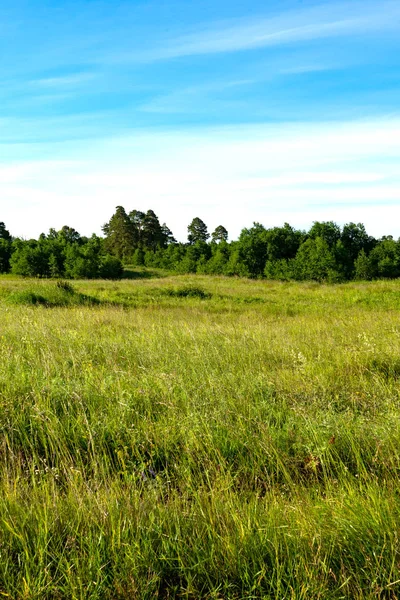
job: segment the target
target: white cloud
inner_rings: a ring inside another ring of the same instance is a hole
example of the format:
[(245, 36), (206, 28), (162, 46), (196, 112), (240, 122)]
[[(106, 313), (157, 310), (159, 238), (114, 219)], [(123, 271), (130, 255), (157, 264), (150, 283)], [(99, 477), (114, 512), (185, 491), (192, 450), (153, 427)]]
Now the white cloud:
[(296, 75), (319, 72), (330, 70), (335, 68), (334, 66), (330, 65), (308, 64), (310, 65), (302, 65), (285, 68), (281, 69), (280, 73), (284, 75), (292, 75), (290, 74)]
[(120, 54), (113, 57), (117, 62), (126, 60), (141, 61), (153, 61), (186, 56), (211, 54), (253, 49), (318, 39), (366, 33), (398, 28), (397, 20), (400, 15), (400, 7), (397, 1), (388, 0), (383, 2), (331, 2), (297, 10), (287, 11), (275, 16), (260, 15), (250, 20), (239, 19), (235, 21), (218, 23), (195, 32), (164, 41), (148, 50), (138, 51), (131, 54)]
[(308, 227), (313, 220), (332, 219), (341, 223), (351, 220), (364, 222), (371, 234), (378, 236), (385, 234), (400, 235), (400, 175), (398, 169), (400, 157), (400, 119), (384, 119), (355, 123), (334, 123), (243, 126), (158, 132), (138, 131), (124, 137), (107, 139), (72, 150), (58, 160), (13, 162), (0, 168), (1, 219), (15, 235), (35, 236), (43, 230), (68, 224), (86, 234), (100, 230), (101, 224), (110, 218), (116, 205), (144, 210), (152, 207), (181, 240), (185, 239), (187, 225), (194, 216), (200, 216), (212, 228), (222, 222), (235, 238), (243, 226), (250, 226), (255, 219), (269, 226), (288, 221), (296, 227)]
[(56, 88), (75, 87), (92, 80), (97, 76), (93, 73), (77, 73), (69, 75), (45, 78), (38, 79), (30, 81), (29, 84), (34, 87), (45, 88)]
[(148, 101), (138, 108), (143, 112), (154, 113), (174, 114), (180, 112), (201, 114), (202, 113), (209, 113), (215, 101), (215, 97), (226, 91), (250, 85), (256, 82), (254, 79), (220, 81), (177, 89), (169, 93), (160, 95)]

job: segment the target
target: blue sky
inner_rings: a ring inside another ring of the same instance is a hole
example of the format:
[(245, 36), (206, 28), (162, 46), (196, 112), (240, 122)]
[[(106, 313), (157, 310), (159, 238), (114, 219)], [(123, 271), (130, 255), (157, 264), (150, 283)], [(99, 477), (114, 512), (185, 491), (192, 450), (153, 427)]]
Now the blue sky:
[(372, 235), (400, 234), (400, 1), (394, 0), (335, 1), (243, 0), (122, 2), (89, 0), (2, 0), (0, 16), (0, 216), (14, 235), (29, 237), (68, 223), (84, 234), (98, 233), (117, 205), (145, 210), (151, 207), (182, 241), (186, 238), (186, 226), (194, 216), (200, 216), (212, 229), (222, 222), (234, 238), (255, 220), (269, 227), (288, 221), (296, 227), (308, 228), (314, 220), (363, 221)]

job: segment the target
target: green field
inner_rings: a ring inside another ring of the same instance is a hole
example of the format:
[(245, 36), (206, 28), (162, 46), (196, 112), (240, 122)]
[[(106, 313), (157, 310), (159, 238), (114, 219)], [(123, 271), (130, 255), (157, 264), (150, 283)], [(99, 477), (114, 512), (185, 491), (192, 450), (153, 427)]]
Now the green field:
[(139, 271), (136, 278), (118, 282), (76, 281), (73, 286), (4, 277), (0, 279), (0, 599), (97, 599), (174, 598), (310, 600), (400, 598), (400, 282), (352, 283), (336, 286), (258, 281), (200, 276), (162, 277)]

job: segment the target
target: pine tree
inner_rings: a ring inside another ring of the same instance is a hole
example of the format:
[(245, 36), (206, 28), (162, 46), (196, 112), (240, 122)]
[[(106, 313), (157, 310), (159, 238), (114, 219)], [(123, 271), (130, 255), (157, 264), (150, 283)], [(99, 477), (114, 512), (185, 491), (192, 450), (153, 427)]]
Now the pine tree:
[(0, 273), (7, 273), (10, 269), (10, 261), (12, 250), (12, 238), (9, 232), (6, 228), (4, 223), (0, 221)]
[(6, 228), (4, 222), (0, 222), (0, 239), (3, 239), (7, 241), (11, 241), (11, 236), (9, 232)]
[(109, 222), (104, 225), (102, 229), (106, 235), (105, 246), (108, 251), (122, 260), (123, 259), (131, 256), (135, 248), (135, 231), (131, 220), (122, 206), (118, 206), (115, 213), (111, 218)]
[(143, 223), (143, 245), (147, 248), (155, 251), (158, 247), (163, 245), (163, 234), (162, 229), (157, 216), (152, 210), (148, 210), (144, 218)]
[(134, 209), (129, 214), (129, 218), (131, 222), (133, 227), (134, 237), (134, 241), (135, 249), (143, 247), (143, 228), (146, 215), (144, 212)]
[(163, 247), (166, 247), (171, 244), (175, 244), (178, 242), (177, 241), (174, 237), (172, 232), (164, 222), (161, 227), (163, 238)]
[(189, 244), (193, 244), (197, 242), (197, 241), (201, 241), (206, 242), (210, 236), (208, 232), (206, 224), (198, 217), (195, 217), (192, 221), (188, 227), (188, 240)]
[(224, 226), (220, 225), (213, 231), (212, 235), (211, 240), (213, 243), (217, 243), (223, 241), (227, 241), (228, 239), (228, 232)]

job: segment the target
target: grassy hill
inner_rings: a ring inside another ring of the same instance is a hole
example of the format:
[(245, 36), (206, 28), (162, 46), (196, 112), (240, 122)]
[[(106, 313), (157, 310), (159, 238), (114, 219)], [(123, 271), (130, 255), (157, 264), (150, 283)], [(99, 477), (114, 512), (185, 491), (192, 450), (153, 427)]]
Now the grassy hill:
[(400, 594), (400, 408), (400, 282), (354, 283), (334, 286), (256, 281), (200, 276), (148, 277), (138, 276), (118, 282), (97, 281), (68, 284), (3, 277), (0, 287), (0, 597), (32, 599), (217, 598), (242, 599), (356, 599), (397, 598)]

